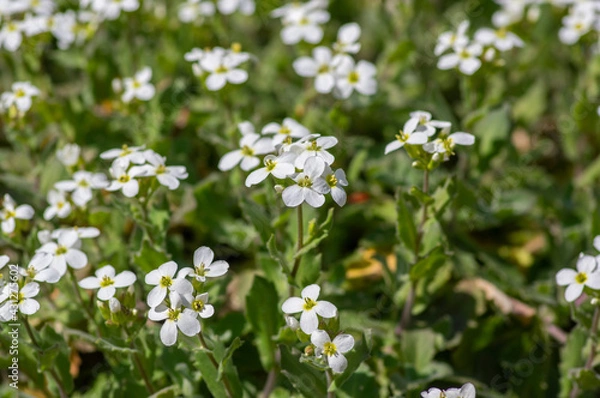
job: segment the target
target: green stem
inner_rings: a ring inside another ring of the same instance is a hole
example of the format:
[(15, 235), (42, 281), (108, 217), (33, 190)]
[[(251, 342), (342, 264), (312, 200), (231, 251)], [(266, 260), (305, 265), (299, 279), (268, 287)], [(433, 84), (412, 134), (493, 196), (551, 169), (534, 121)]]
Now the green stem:
[(88, 319), (89, 322), (95, 326), (96, 330), (97, 337), (102, 337), (102, 333), (100, 327), (96, 323), (94, 319), (94, 315), (88, 305), (84, 301), (80, 293), (79, 289), (74, 272), (71, 268), (68, 268), (68, 273), (69, 273), (73, 288), (75, 292), (78, 301), (81, 306), (84, 310), (84, 313)]
[[(591, 346), (589, 355), (584, 368), (588, 370), (592, 369), (593, 362), (596, 355), (598, 346), (597, 342), (597, 338), (598, 330), (600, 319), (600, 306), (596, 306), (593, 316), (590, 332)], [(576, 398), (579, 394), (579, 388), (578, 384), (574, 381), (572, 389), (570, 393), (570, 398)]]
[[(206, 352), (209, 359), (217, 371), (218, 373), (219, 365), (214, 356), (212, 352), (208, 347), (204, 338), (201, 331), (198, 335), (199, 340), (203, 348)], [(234, 396), (230, 385), (226, 375), (224, 373), (222, 378), (225, 389), (229, 398), (233, 398)]]
[[(400, 321), (395, 331), (398, 336), (410, 324), (412, 309), (416, 296), (416, 281), (411, 281), (409, 293), (403, 309)], [(420, 260), (420, 253), (422, 240), (424, 232), (424, 226), (428, 217), (428, 202), (423, 205), (421, 222), (418, 227), (414, 250), (415, 264)], [(429, 170), (425, 169), (424, 173), (423, 188), (423, 192), (427, 194), (429, 187)]]
[[(50, 375), (54, 380), (58, 387), (60, 394), (60, 398), (67, 398), (68, 396), (66, 392), (65, 388), (57, 374), (55, 370), (53, 369), (48, 371)], [(23, 322), (25, 326), (27, 332), (31, 340), (33, 345), (37, 348), (41, 350), (41, 347), (40, 347), (28, 321), (27, 317), (22, 317)]]
[[(296, 252), (298, 253), (303, 247), (303, 218), (302, 205), (297, 206), (297, 248)], [(289, 295), (293, 297), (295, 278), (297, 273), (300, 265), (301, 257), (302, 256), (298, 256), (294, 261), (293, 267), (292, 271), (290, 275), (291, 282), (289, 288)]]
[[(333, 374), (331, 370), (332, 369), (328, 369), (327, 368), (326, 373), (327, 382), (328, 390), (331, 386), (333, 382)], [(334, 391), (328, 391), (327, 394), (327, 398), (335, 398), (336, 395)]]
[(130, 344), (131, 348), (135, 350), (136, 352), (132, 354), (133, 359), (139, 372), (150, 395), (154, 394), (155, 390), (152, 384), (151, 380), (148, 376), (145, 370), (142, 362), (139, 356), (137, 347), (135, 343), (135, 338), (132, 338)]

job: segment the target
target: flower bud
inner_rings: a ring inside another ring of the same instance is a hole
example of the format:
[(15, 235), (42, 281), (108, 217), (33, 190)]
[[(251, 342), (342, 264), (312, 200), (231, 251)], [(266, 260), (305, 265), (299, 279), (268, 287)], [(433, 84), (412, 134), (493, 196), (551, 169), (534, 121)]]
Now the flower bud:
[(313, 345), (309, 345), (305, 347), (304, 354), (307, 356), (313, 356), (314, 354), (314, 347)]
[(287, 325), (291, 330), (296, 331), (299, 327), (299, 323), (297, 319), (291, 316), (285, 316), (285, 320)]
[(101, 313), (102, 317), (106, 320), (110, 320), (111, 316), (110, 310), (107, 305), (106, 302), (98, 300), (96, 302), (97, 306)]
[(281, 185), (280, 184), (276, 184), (274, 187), (275, 191), (279, 194), (281, 194), (284, 189), (285, 188)]
[(121, 305), (118, 299), (114, 297), (111, 297), (109, 301), (109, 308), (112, 313), (117, 313), (121, 311)]
[(600, 300), (597, 298), (592, 298), (591, 300), (591, 304), (594, 305), (598, 305), (600, 302)]
[(114, 78), (111, 83), (113, 91), (116, 93), (119, 93), (123, 91), (123, 88), (121, 79), (117, 78)]

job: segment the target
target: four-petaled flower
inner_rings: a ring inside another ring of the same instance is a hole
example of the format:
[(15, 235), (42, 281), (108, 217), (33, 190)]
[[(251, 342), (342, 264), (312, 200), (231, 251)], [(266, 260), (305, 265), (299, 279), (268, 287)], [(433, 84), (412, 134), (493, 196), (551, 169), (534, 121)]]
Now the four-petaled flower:
[[(156, 307), (163, 302), (169, 292), (177, 293), (182, 295), (191, 294), (193, 291), (193, 287), (189, 281), (183, 278), (181, 273), (176, 279), (175, 276), (178, 267), (174, 261), (170, 261), (163, 264), (157, 269), (150, 272), (145, 276), (145, 283), (149, 285), (156, 285), (149, 293), (147, 297), (147, 305), (152, 308)], [(176, 294), (172, 296), (178, 296)]]
[(179, 274), (182, 276), (191, 276), (201, 282), (205, 282), (207, 277), (213, 278), (214, 277), (219, 277), (227, 273), (229, 265), (225, 260), (218, 260), (213, 262), (214, 258), (214, 253), (210, 248), (203, 246), (195, 250), (193, 260), (194, 268), (187, 267), (182, 269)]
[(161, 340), (165, 346), (171, 346), (176, 343), (178, 334), (178, 328), (185, 336), (193, 336), (197, 334), (201, 331), (201, 325), (197, 318), (198, 314), (189, 308), (182, 308), (182, 301), (179, 294), (174, 293), (169, 295), (170, 305), (168, 306), (161, 304), (159, 306), (151, 308), (148, 314), (148, 318), (154, 321), (165, 321), (161, 328), (160, 335)]
[(339, 334), (332, 341), (328, 333), (322, 330), (316, 330), (311, 335), (311, 342), (316, 348), (316, 356), (325, 356), (329, 366), (334, 373), (343, 373), (348, 364), (347, 360), (343, 354), (349, 352), (354, 346), (354, 338), (349, 334)]
[(95, 271), (95, 276), (90, 276), (79, 281), (79, 286), (85, 289), (98, 289), (97, 296), (99, 300), (106, 301), (113, 297), (117, 288), (127, 287), (133, 284), (137, 279), (136, 275), (130, 271), (124, 271), (116, 275), (115, 274), (115, 269), (111, 265), (107, 265)]
[(597, 268), (597, 264), (596, 260), (593, 256), (585, 255), (580, 255), (576, 265), (577, 271), (570, 269), (563, 269), (558, 272), (556, 276), (557, 284), (561, 286), (568, 286), (565, 292), (565, 298), (568, 302), (572, 302), (579, 298), (583, 292), (585, 286), (595, 290), (600, 290), (600, 272)]
[(324, 318), (334, 318), (337, 314), (337, 308), (331, 303), (327, 301), (317, 301), (320, 291), (320, 286), (313, 284), (304, 288), (301, 293), (301, 297), (292, 297), (287, 299), (282, 305), (282, 311), (287, 314), (292, 314), (302, 312), (300, 319), (300, 327), (303, 332), (310, 335), (318, 329), (319, 322), (318, 315)]

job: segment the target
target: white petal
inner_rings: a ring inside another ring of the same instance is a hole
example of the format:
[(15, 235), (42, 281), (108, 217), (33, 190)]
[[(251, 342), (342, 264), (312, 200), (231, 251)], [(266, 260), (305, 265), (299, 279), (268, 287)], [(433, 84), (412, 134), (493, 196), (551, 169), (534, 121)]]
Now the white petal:
[(207, 267), (205, 274), (206, 277), (218, 277), (223, 275), (226, 274), (229, 268), (229, 264), (226, 261), (220, 260), (213, 262), (209, 267)]
[(332, 318), (336, 316), (337, 314), (337, 308), (331, 303), (327, 301), (318, 301), (317, 304), (314, 309), (318, 315), (319, 315), (324, 318)]
[(203, 264), (208, 267), (213, 261), (214, 257), (214, 253), (209, 247), (203, 246), (195, 250), (193, 257), (193, 263), (195, 266), (199, 266)]
[(250, 187), (259, 183), (263, 181), (268, 177), (269, 173), (266, 168), (260, 168), (250, 173), (246, 179), (245, 182), (246, 187)]
[(297, 185), (293, 185), (284, 189), (282, 193), (282, 199), (287, 207), (295, 207), (301, 204), (304, 200), (303, 189)]
[(388, 144), (387, 144), (385, 149), (384, 154), (387, 154), (400, 148), (404, 146), (404, 142), (402, 142), (398, 140), (394, 140), (394, 141)]
[(300, 57), (293, 62), (293, 68), (297, 74), (303, 77), (311, 77), (316, 76), (318, 70), (318, 66), (316, 62), (312, 58), (308, 57)]
[(158, 285), (160, 281), (161, 276), (162, 276), (159, 270), (154, 270), (150, 272), (145, 276), (145, 283), (151, 285)]
[(83, 279), (78, 283), (81, 288), (86, 289), (98, 289), (100, 286), (100, 282), (98, 278), (94, 276), (90, 276)]
[(219, 170), (223, 171), (227, 171), (232, 169), (241, 161), (243, 156), (241, 150), (235, 150), (224, 155), (220, 160), (218, 166)]
[(312, 333), (317, 330), (319, 321), (318, 322), (318, 317), (315, 311), (311, 310), (307, 311), (303, 311), (300, 318), (300, 326), (303, 332), (310, 335)]
[[(596, 236), (593, 241), (593, 244), (596, 249), (596, 250), (600, 251), (600, 235), (598, 236)], [(600, 111), (600, 108), (599, 109)]]
[(15, 210), (15, 217), (19, 219), (30, 219), (33, 217), (34, 213), (34, 209), (29, 205), (24, 205), (18, 206)]
[(178, 266), (176, 262), (172, 261), (169, 261), (160, 265), (158, 269), (161, 275), (164, 276), (174, 277), (174, 276), (177, 271)]
[(580, 272), (586, 273), (590, 273), (595, 269), (597, 264), (594, 256), (585, 255), (584, 256), (580, 256), (577, 262), (577, 270)]
[(347, 198), (346, 192), (342, 189), (336, 186), (336, 187), (331, 188), (331, 195), (334, 201), (341, 207), (342, 207), (346, 204)]
[(334, 374), (335, 373), (343, 373), (347, 366), (348, 365), (347, 360), (342, 354), (336, 354), (328, 357), (328, 363)]
[(558, 285), (563, 286), (571, 284), (575, 282), (575, 278), (577, 274), (576, 270), (570, 269), (562, 269), (557, 273), (556, 277), (556, 281)]
[(448, 54), (441, 57), (438, 62), (437, 67), (440, 69), (444, 70), (451, 69), (457, 66), (460, 60), (459, 56), (457, 54), (451, 53), (453, 54)]
[(177, 340), (177, 327), (175, 322), (167, 319), (161, 328), (160, 335), (161, 340), (165, 346), (171, 346), (175, 344)]
[(19, 305), (19, 309), (22, 313), (27, 315), (31, 315), (35, 313), (39, 310), (40, 306), (40, 305), (36, 300), (32, 299), (24, 299)]
[(340, 334), (334, 338), (333, 342), (340, 353), (345, 353), (351, 350), (354, 346), (354, 339), (352, 335), (348, 334)]
[(600, 288), (600, 272), (593, 272), (587, 275), (587, 277), (588, 277), (585, 283), (585, 285), (595, 290), (599, 290)]
[(201, 328), (198, 320), (196, 317), (184, 312), (179, 317), (177, 324), (180, 331), (187, 336), (193, 336), (199, 333)]
[(461, 72), (467, 75), (471, 75), (477, 71), (481, 66), (481, 60), (480, 60), (476, 58), (471, 58), (465, 60), (460, 63), (459, 68)]
[(329, 336), (326, 331), (320, 330), (315, 330), (311, 335), (311, 343), (317, 347), (322, 349), (325, 343), (331, 342), (331, 340)]
[(235, 84), (240, 84), (248, 80), (248, 74), (245, 70), (239, 69), (235, 69), (230, 71), (227, 74), (227, 80), (232, 83)]
[(129, 271), (124, 271), (120, 273), (114, 278), (114, 286), (117, 287), (127, 287), (133, 284), (137, 279), (136, 275), (133, 272)]
[(122, 191), (125, 196), (129, 198), (134, 197), (138, 194), (139, 190), (139, 184), (137, 180), (133, 179), (132, 179), (122, 186)]
[(147, 302), (148, 306), (152, 308), (158, 306), (165, 298), (167, 294), (167, 289), (160, 286), (155, 286), (149, 293), (147, 297)]
[(297, 313), (303, 311), (304, 302), (305, 301), (298, 297), (289, 297), (282, 305), (282, 311), (287, 314), (292, 314)]
[(217, 91), (224, 87), (227, 81), (225, 74), (218, 73), (214, 73), (210, 75), (209, 75), (206, 80), (206, 87), (211, 91)]
[(106, 286), (108, 287), (104, 287), (100, 288), (97, 294), (98, 299), (104, 301), (108, 300), (113, 297), (117, 289), (113, 286)]
[(25, 298), (29, 298), (34, 297), (39, 293), (40, 289), (39, 284), (34, 282), (30, 282), (21, 289), (20, 292)]
[(305, 202), (314, 208), (318, 208), (322, 206), (325, 202), (325, 198), (322, 194), (318, 193), (314, 190), (309, 188), (304, 188)]
[(86, 266), (88, 261), (86, 254), (76, 249), (70, 249), (65, 255), (65, 259), (68, 265), (75, 269), (80, 269)]
[(463, 145), (473, 145), (475, 141), (475, 137), (472, 135), (468, 133), (461, 132), (457, 132), (452, 134), (448, 137), (451, 138), (456, 144)]
[(576, 300), (582, 293), (584, 288), (584, 284), (579, 284), (575, 283), (568, 286), (565, 292), (565, 298), (568, 302), (572, 302)]
[(312, 284), (308, 286), (307, 286), (302, 290), (301, 295), (302, 298), (309, 298), (316, 301), (318, 299), (320, 292), (320, 287), (316, 284)]

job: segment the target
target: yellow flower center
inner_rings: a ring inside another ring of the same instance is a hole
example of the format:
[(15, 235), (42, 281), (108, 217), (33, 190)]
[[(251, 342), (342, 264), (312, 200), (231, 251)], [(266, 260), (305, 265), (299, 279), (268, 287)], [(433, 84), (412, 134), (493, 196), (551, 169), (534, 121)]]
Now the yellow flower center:
[(332, 175), (327, 176), (326, 181), (330, 187), (334, 187), (337, 185), (338, 181), (335, 175), (334, 174), (330, 174)]
[(197, 312), (202, 312), (205, 306), (205, 303), (201, 300), (195, 300), (194, 302), (193, 300), (192, 306), (193, 310)]
[(586, 273), (582, 272), (581, 272), (577, 274), (575, 278), (576, 283), (580, 284), (584, 284), (587, 280), (588, 278)]
[(171, 286), (173, 282), (172, 278), (168, 276), (162, 276), (160, 280), (159, 285), (164, 288), (167, 288)]
[(318, 151), (322, 148), (319, 146), (318, 146), (316, 141), (312, 141), (310, 144), (306, 149), (309, 151)]
[(130, 176), (125, 174), (123, 174), (118, 178), (118, 182), (122, 183), (126, 183), (130, 181)]
[(15, 97), (20, 98), (25, 97), (26, 95), (24, 91), (25, 90), (20, 89), (17, 89), (15, 93)]
[(79, 181), (78, 184), (81, 187), (85, 188), (89, 187), (89, 185), (88, 181), (84, 179), (84, 180)]
[(195, 267), (195, 272), (197, 276), (205, 276), (205, 274), (206, 272), (204, 263), (199, 264), (201, 265)]
[(242, 45), (240, 43), (236, 42), (234, 42), (233, 44), (232, 42), (231, 48), (232, 52), (237, 53), (241, 52), (242, 48)]
[(7, 220), (16, 216), (16, 212), (12, 210), (5, 210), (4, 215), (5, 220)]
[(335, 344), (331, 342), (325, 342), (323, 348), (323, 353), (328, 357), (336, 355), (337, 351), (337, 348)]
[(166, 167), (163, 165), (159, 165), (156, 169), (156, 174), (164, 174), (166, 171)]
[(216, 68), (215, 73), (226, 73), (228, 70), (228, 68), (223, 65), (220, 65), (220, 66)]
[(315, 307), (317, 304), (318, 303), (310, 298), (304, 298), (303, 310), (308, 311)]
[(409, 135), (404, 132), (401, 130), (400, 129), (399, 134), (396, 135), (396, 139), (401, 142), (403, 143), (407, 141), (409, 139)]
[(58, 202), (57, 205), (57, 207), (59, 210), (63, 208), (65, 205), (65, 203), (61, 201), (62, 202)]
[(33, 266), (29, 266), (27, 269), (27, 276), (32, 279), (36, 276), (36, 271), (34, 267)]
[(281, 126), (281, 127), (278, 132), (279, 134), (283, 134), (288, 135), (292, 132), (291, 131), (287, 126)]
[(326, 73), (329, 72), (330, 68), (328, 65), (324, 64), (318, 68), (318, 74)]
[(137, 89), (141, 87), (142, 85), (139, 81), (135, 80), (133, 82), (133, 88)]
[(65, 246), (59, 245), (56, 250), (55, 253), (57, 255), (62, 255), (66, 254), (68, 250)]
[(298, 185), (303, 188), (308, 188), (312, 186), (312, 181), (309, 176), (304, 176), (303, 178), (298, 181)]
[(110, 278), (111, 277), (104, 275), (100, 281), (100, 287), (106, 287), (110, 286), (114, 284), (114, 280)]
[(254, 154), (254, 150), (248, 146), (246, 145), (244, 145), (241, 150), (243, 156), (253, 156)]
[(276, 166), (276, 162), (270, 159), (268, 160), (266, 160), (265, 163), (267, 171), (271, 172)]
[(359, 75), (356, 71), (352, 71), (348, 76), (348, 81), (353, 84), (354, 84), (358, 83), (359, 79)]
[(178, 310), (169, 309), (168, 312), (168, 318), (169, 320), (174, 321), (178, 320), (181, 311), (177, 309)]

